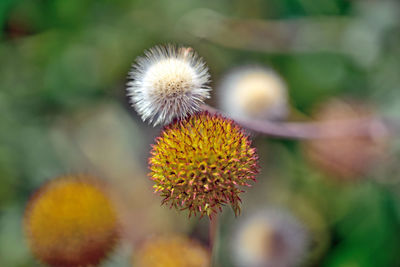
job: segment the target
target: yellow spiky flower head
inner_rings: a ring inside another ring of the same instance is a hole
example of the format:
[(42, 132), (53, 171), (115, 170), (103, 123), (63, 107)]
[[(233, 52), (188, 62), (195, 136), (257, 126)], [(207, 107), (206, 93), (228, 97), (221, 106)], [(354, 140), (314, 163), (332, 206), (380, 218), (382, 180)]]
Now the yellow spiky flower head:
[(31, 249), (38, 260), (50, 266), (64, 267), (79, 266), (90, 266), (97, 265), (113, 248), (117, 241), (118, 231), (117, 215), (111, 202), (98, 182), (92, 177), (79, 175), (81, 176), (68, 176), (55, 179), (42, 186), (34, 195), (28, 204), (25, 214), (24, 221), (27, 238)]
[(197, 242), (181, 235), (167, 235), (165, 236), (153, 237), (144, 242), (135, 255), (134, 262), (134, 266), (147, 267), (205, 267), (209, 266), (209, 254), (206, 248)]
[(211, 115), (207, 112), (202, 112), (180, 121), (176, 121), (165, 128), (153, 147), (149, 161), (151, 179), (155, 182), (154, 189), (164, 197), (163, 204), (169, 202), (171, 207), (189, 210), (189, 216), (196, 215), (198, 211), (201, 216), (205, 215), (212, 216), (224, 204), (230, 204), (236, 215), (240, 213), (240, 199), (239, 194), (244, 191), (239, 186), (250, 186), (249, 181), (254, 180), (259, 171), (258, 164), (258, 158), (255, 148), (252, 148), (249, 138), (239, 126), (231, 120), (218, 115)]

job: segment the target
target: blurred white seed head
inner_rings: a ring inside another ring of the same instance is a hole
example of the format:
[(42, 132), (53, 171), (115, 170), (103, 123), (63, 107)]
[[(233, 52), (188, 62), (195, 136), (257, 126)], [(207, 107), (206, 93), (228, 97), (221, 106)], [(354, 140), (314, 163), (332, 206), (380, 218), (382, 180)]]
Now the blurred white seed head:
[(233, 118), (240, 119), (249, 119), (276, 120), (285, 118), (288, 112), (287, 95), (287, 89), (283, 80), (272, 70), (257, 66), (248, 66), (235, 69), (228, 73), (221, 82), (219, 89), (219, 102), (220, 108)]
[(258, 213), (244, 220), (238, 229), (233, 243), (234, 259), (237, 266), (244, 267), (291, 267), (299, 265), (307, 252), (309, 244), (308, 234), (304, 227), (296, 218), (284, 210), (278, 209), (270, 209), (263, 212)]
[(145, 56), (137, 58), (136, 62), (133, 66), (129, 76), (132, 80), (127, 84), (127, 89), (132, 105), (144, 121), (148, 121), (154, 125), (170, 123), (175, 117), (180, 119), (199, 111), (205, 99), (209, 97), (210, 88), (208, 85), (210, 76), (204, 61), (190, 48), (180, 47), (172, 45), (154, 47), (145, 52)]

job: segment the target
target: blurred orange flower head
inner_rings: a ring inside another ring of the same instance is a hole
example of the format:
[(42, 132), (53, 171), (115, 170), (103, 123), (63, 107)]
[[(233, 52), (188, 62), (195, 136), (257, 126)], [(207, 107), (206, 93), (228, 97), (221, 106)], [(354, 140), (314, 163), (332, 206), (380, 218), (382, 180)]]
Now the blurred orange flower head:
[(111, 201), (94, 178), (88, 176), (78, 175), (58, 178), (47, 183), (36, 192), (28, 204), (25, 215), (25, 228), (30, 248), (38, 260), (51, 266), (88, 266), (98, 264), (113, 248), (116, 243), (118, 235), (118, 224), (117, 215)]
[(209, 266), (209, 253), (207, 249), (199, 243), (184, 236), (178, 235), (164, 235), (166, 236), (153, 237), (144, 242), (135, 255), (134, 260), (135, 266), (146, 267), (205, 267)]

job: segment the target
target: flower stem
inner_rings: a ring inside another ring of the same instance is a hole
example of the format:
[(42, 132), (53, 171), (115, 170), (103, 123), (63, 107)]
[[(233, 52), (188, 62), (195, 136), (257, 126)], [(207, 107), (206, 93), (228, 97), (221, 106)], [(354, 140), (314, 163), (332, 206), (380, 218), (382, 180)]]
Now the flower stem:
[(209, 233), (209, 240), (210, 258), (210, 266), (213, 266), (214, 257), (215, 249), (215, 244), (217, 235), (218, 227), (218, 220), (219, 222), (218, 214), (215, 214), (214, 216), (210, 218)]
[[(326, 122), (279, 122), (255, 120), (234, 120), (239, 124), (248, 129), (264, 135), (281, 138), (298, 139), (318, 139), (351, 136), (360, 136), (385, 137), (391, 132), (396, 132), (400, 131), (400, 123), (396, 120), (391, 120), (372, 117), (368, 118), (349, 119)], [(202, 108), (212, 114), (218, 113), (224, 115), (221, 111), (212, 107), (203, 104)], [(325, 130), (329, 127), (329, 131)]]

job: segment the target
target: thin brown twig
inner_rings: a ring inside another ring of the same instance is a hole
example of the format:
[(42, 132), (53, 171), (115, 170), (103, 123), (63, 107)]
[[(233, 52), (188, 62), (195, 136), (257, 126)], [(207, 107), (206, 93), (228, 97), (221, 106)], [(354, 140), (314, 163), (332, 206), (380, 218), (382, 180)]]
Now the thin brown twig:
[[(382, 119), (375, 117), (366, 117), (364, 118), (340, 120), (325, 122), (278, 122), (258, 120), (254, 120), (234, 119), (237, 123), (250, 130), (273, 137), (295, 139), (316, 139), (351, 136), (365, 136), (378, 137), (387, 136), (390, 131), (398, 130), (400, 121), (391, 121)], [(226, 116), (223, 112), (207, 105), (203, 105), (203, 109), (213, 114), (218, 113)]]

